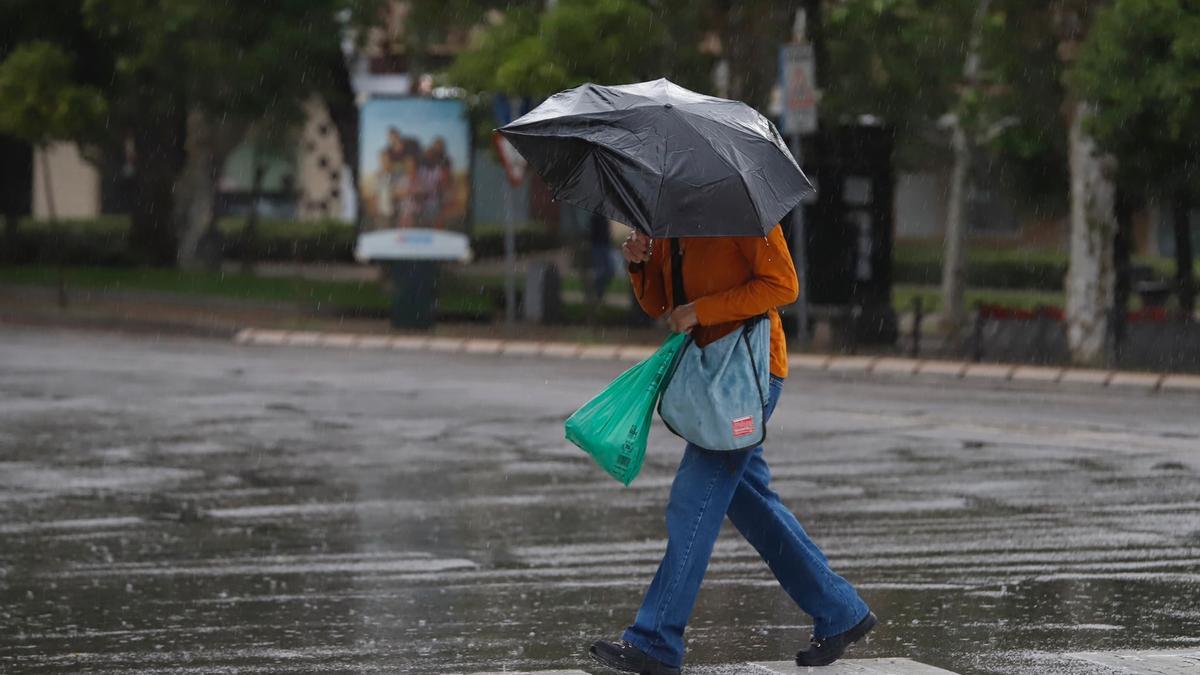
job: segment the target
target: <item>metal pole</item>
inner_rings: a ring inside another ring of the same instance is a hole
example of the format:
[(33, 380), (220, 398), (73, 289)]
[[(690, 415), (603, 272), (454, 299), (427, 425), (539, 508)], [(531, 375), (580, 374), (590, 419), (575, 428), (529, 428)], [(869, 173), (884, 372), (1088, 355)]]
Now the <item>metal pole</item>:
[[(792, 249), (795, 253), (793, 261), (799, 282), (799, 292), (794, 309), (796, 318), (798, 343), (801, 349), (807, 349), (810, 343), (809, 328), (809, 308), (808, 303), (809, 293), (807, 273), (807, 263), (805, 225), (805, 204), (803, 200), (792, 212)], [(802, 150), (799, 136), (793, 135), (791, 139), (792, 153), (798, 164), (803, 166)]]
[(913, 322), (912, 331), (912, 339), (910, 356), (917, 359), (920, 355), (921, 324), (923, 317), (923, 301), (920, 295), (913, 296), (912, 305)]
[(505, 234), (504, 238), (506, 274), (505, 279), (505, 321), (506, 329), (511, 330), (515, 325), (516, 316), (515, 241), (515, 226), (514, 201), (512, 192), (515, 188), (507, 180), (504, 185), (505, 219)]

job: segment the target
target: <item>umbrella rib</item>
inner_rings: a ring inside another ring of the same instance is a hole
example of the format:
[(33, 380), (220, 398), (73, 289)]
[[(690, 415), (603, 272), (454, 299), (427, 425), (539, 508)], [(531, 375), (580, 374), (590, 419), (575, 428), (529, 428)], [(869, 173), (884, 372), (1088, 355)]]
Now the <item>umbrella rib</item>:
[(651, 230), (653, 230), (655, 224), (659, 222), (659, 211), (661, 204), (661, 200), (662, 190), (666, 175), (666, 169), (665, 165), (668, 157), (667, 147), (668, 137), (663, 137), (663, 162), (664, 166), (659, 170), (659, 185), (655, 196), (654, 213), (651, 219)]
[[(517, 132), (513, 135), (519, 135), (529, 138), (556, 138), (584, 142), (588, 147), (588, 151), (579, 158), (565, 175), (569, 177), (576, 175), (584, 163), (590, 159), (598, 150), (606, 150), (605, 146), (585, 138), (562, 134), (534, 134)], [(612, 214), (601, 210), (596, 210), (582, 205), (578, 201), (562, 197), (561, 185), (551, 185), (554, 191), (552, 198), (557, 201), (562, 201), (594, 213), (616, 220), (624, 220), (624, 215), (614, 219)], [(661, 177), (660, 179), (660, 193), (661, 191)]]
[[(627, 153), (618, 151), (616, 148), (609, 147), (584, 137), (570, 134), (540, 133), (525, 133), (513, 131), (507, 131), (507, 133), (523, 136), (527, 138), (533, 138), (542, 139), (549, 138), (580, 141), (586, 143), (594, 149), (602, 149), (621, 156), (633, 162), (640, 164), (650, 170), (655, 168), (648, 165), (640, 159)], [(661, 167), (657, 172), (661, 172)]]
[[(595, 142), (582, 137), (559, 134), (541, 134), (523, 133), (511, 130), (506, 133), (523, 136), (527, 138), (554, 138), (565, 139), (583, 142), (588, 145), (589, 149), (570, 169), (566, 174), (567, 177), (575, 175), (584, 162), (587, 161), (598, 146)], [(558, 199), (560, 190), (558, 186), (552, 186), (554, 189), (554, 199)]]
[(759, 211), (757, 206), (741, 173), (735, 166), (718, 151), (709, 138), (692, 124), (686, 111), (681, 111), (681, 118), (690, 129), (708, 145), (713, 152), (736, 176), (746, 195), (747, 200), (754, 211), (756, 220), (761, 222), (762, 215)]

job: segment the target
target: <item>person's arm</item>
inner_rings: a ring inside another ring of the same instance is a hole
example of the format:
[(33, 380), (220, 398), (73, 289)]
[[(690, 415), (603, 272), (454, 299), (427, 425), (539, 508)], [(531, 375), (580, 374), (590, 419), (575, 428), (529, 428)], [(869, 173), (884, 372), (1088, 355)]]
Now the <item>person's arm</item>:
[(753, 277), (746, 284), (718, 293), (699, 298), (694, 303), (697, 322), (702, 326), (742, 320), (765, 313), (773, 308), (794, 302), (798, 296), (799, 285), (796, 273), (781, 226), (777, 225), (766, 237), (749, 237), (739, 238), (738, 246), (742, 254), (751, 265)]
[(642, 309), (652, 318), (657, 318), (666, 314), (670, 307), (663, 275), (664, 264), (668, 242), (663, 240), (653, 242), (650, 258), (639, 263), (627, 262), (627, 267), (635, 297)]

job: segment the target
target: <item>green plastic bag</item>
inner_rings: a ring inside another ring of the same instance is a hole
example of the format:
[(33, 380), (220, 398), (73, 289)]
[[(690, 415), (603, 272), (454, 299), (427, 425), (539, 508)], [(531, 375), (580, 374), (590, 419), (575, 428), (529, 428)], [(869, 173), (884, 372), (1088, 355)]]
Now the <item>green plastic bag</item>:
[(629, 485), (639, 473), (643, 462), (651, 420), (658, 400), (669, 381), (669, 376), (677, 355), (686, 338), (682, 332), (671, 335), (653, 355), (624, 372), (597, 395), (576, 411), (565, 423), (566, 438), (592, 456), (598, 465), (624, 485)]

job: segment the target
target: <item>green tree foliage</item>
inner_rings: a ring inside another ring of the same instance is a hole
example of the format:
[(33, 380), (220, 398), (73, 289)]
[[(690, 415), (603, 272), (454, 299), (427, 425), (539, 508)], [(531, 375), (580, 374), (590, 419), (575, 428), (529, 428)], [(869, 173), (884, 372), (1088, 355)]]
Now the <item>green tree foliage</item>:
[(1065, 95), (1051, 7), (1040, 0), (993, 0), (982, 34), (980, 81), (978, 87), (963, 89), (962, 75), (972, 16), (978, 0), (847, 0), (826, 5), (826, 37), (830, 58), (828, 82), (821, 82), (823, 115), (827, 121), (851, 121), (864, 114), (875, 115), (896, 128), (899, 164), (904, 168), (939, 167), (947, 161), (947, 134), (937, 122), (946, 112), (958, 115), (977, 146), (986, 153), (997, 170), (1019, 193), (1034, 196), (1033, 203), (1050, 202), (1062, 206), (1066, 189), (1066, 137), (1062, 108)]
[(76, 84), (73, 79), (71, 58), (60, 48), (50, 42), (38, 41), (23, 44), (14, 49), (0, 65), (0, 133), (7, 133), (36, 146), (42, 146), (55, 140), (85, 137), (103, 122), (106, 106), (101, 92), (93, 87)]
[(1090, 127), (1098, 143), (1117, 157), (1121, 177), (1136, 186), (1164, 196), (1186, 187), (1193, 191), (1200, 187), (1200, 37), (1200, 6), (1189, 0), (1117, 0), (1099, 13), (1070, 76), (1081, 97), (1097, 105)]
[(1016, 193), (1026, 196), (1036, 211), (1045, 208), (1055, 211), (1065, 208), (1068, 186), (1066, 121), (1064, 115), (1066, 95), (1063, 79), (1063, 65), (1057, 53), (1059, 40), (1053, 29), (1054, 23), (1053, 7), (1042, 0), (994, 0), (983, 43), (984, 86), (976, 106), (979, 123), (976, 127), (984, 130), (983, 145), (1006, 170), (1002, 172)]
[(606, 83), (628, 82), (660, 76), (660, 53), (666, 28), (644, 4), (629, 0), (561, 0), (551, 9), (537, 14), (523, 11), (508, 12), (500, 23), (487, 28), (475, 37), (470, 48), (459, 57), (450, 71), (451, 81), (473, 90), (497, 92), (540, 98), (587, 81)]
[(1190, 0), (1117, 0), (1099, 12), (1070, 75), (1080, 97), (1093, 103), (1095, 111), (1087, 123), (1098, 144), (1117, 158), (1118, 180), (1124, 186), (1170, 201), (1174, 223), (1177, 295), (1183, 316), (1190, 320), (1194, 312), (1193, 245), (1189, 217), (1191, 207), (1200, 192), (1200, 55), (1200, 6)]
[(957, 87), (961, 78), (974, 3), (969, 0), (936, 1), (928, 0), (847, 0), (830, 5), (826, 13), (826, 37), (830, 66), (828, 82), (821, 82), (823, 118), (835, 121), (853, 121), (863, 114), (877, 117), (896, 128), (900, 163), (910, 166), (944, 162), (941, 152), (946, 146), (945, 134), (937, 130), (937, 120), (956, 105)]
[[(0, 58), (10, 49), (6, 65), (24, 44), (39, 41), (55, 44), (57, 57), (51, 56), (60, 84), (46, 91), (55, 99), (52, 107), (72, 107), (70, 98), (78, 94), (75, 84), (101, 92), (106, 113), (104, 121), (73, 129), (72, 140), (95, 145), (122, 158), (129, 147), (134, 194), (131, 241), (149, 262), (173, 264), (175, 255), (174, 191), (184, 165), (188, 115), (195, 112), (216, 120), (268, 121), (272, 125), (287, 125), (299, 119), (303, 102), (314, 92), (352, 103), (340, 47), (344, 17), (370, 17), (379, 0), (267, 0), (251, 3), (215, 2), (208, 0), (82, 0), (52, 3), (12, 0), (0, 6)], [(13, 101), (0, 98), (0, 116), (12, 117)], [(12, 20), (19, 22), (20, 30), (11, 29)]]

